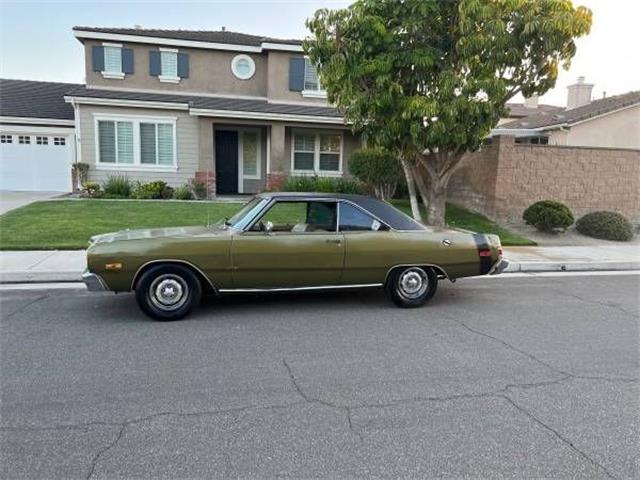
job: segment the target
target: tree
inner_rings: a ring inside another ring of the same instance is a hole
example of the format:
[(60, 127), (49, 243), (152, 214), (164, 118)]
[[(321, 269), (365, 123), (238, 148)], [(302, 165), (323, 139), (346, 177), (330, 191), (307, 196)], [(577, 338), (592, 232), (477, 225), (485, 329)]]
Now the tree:
[(429, 224), (443, 225), (447, 186), (451, 177), (461, 165), (465, 153), (477, 150), (505, 111), (505, 103), (518, 93), (528, 96), (543, 94), (554, 86), (560, 65), (567, 68), (576, 50), (574, 39), (588, 33), (591, 25), (591, 12), (583, 7), (574, 8), (570, 0), (358, 0), (348, 8), (336, 10), (320, 9), (306, 23), (314, 37), (304, 42), (304, 46), (312, 61), (318, 65), (321, 80), (329, 97), (355, 129), (410, 164), (408, 171), (427, 189)]
[(395, 193), (398, 184), (401, 180), (403, 174), (397, 167), (397, 161), (391, 153), (381, 148), (365, 148), (357, 151), (352, 154), (349, 161), (349, 171), (359, 180), (369, 186), (375, 193), (376, 197), (384, 200), (392, 198)]

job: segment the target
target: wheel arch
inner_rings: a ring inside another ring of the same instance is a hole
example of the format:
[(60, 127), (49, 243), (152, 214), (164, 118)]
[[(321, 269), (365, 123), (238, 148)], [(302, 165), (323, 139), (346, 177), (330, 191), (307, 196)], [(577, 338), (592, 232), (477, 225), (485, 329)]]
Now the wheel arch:
[(435, 264), (416, 263), (414, 264), (400, 264), (392, 266), (387, 272), (384, 281), (384, 285), (386, 285), (392, 273), (396, 270), (401, 268), (418, 267), (428, 267), (432, 268), (435, 272), (438, 278), (445, 278), (451, 280), (449, 276), (444, 268), (440, 266)]
[(131, 291), (134, 291), (141, 276), (152, 267), (160, 265), (176, 265), (185, 267), (191, 271), (197, 277), (201, 284), (203, 291), (208, 292), (218, 293), (217, 289), (210, 279), (206, 276), (202, 270), (190, 262), (178, 259), (158, 259), (156, 260), (148, 261), (138, 268), (131, 282)]

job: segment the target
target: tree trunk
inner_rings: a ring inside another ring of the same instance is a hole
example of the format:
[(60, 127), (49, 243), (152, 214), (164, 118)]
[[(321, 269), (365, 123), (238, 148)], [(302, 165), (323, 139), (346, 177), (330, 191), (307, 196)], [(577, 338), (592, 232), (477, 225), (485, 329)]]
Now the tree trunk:
[(411, 167), (407, 161), (401, 158), (401, 163), (404, 171), (407, 184), (409, 194), (412, 213), (415, 220), (422, 222), (422, 216), (421, 216), (417, 199), (416, 194), (415, 186)]
[(431, 178), (431, 187), (429, 191), (428, 220), (428, 224), (433, 226), (444, 227), (446, 222), (445, 221), (446, 197), (449, 178), (445, 177), (446, 178)]
[(426, 209), (429, 204), (429, 191), (426, 184), (424, 177), (420, 171), (420, 167), (417, 163), (416, 165), (414, 165), (412, 170), (416, 185), (420, 194), (421, 199)]

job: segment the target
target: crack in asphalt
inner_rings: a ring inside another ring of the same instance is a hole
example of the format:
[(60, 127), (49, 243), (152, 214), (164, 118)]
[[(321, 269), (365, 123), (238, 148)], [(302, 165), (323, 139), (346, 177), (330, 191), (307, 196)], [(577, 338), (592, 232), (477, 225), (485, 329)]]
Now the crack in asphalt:
[(125, 430), (128, 424), (122, 424), (122, 425), (114, 440), (108, 445), (97, 452), (92, 459), (86, 479), (90, 479), (93, 475), (96, 467), (101, 457), (110, 450), (115, 447), (122, 437)]
[(564, 291), (552, 290), (556, 293), (561, 295), (570, 297), (584, 302), (602, 306), (612, 308), (626, 314), (637, 318), (640, 314), (640, 312), (631, 312), (627, 310), (621, 305), (614, 302), (599, 301), (599, 300), (585, 298), (570, 292)]
[(524, 415), (542, 427), (550, 432), (565, 444), (569, 446), (574, 451), (593, 465), (605, 472), (608, 477), (613, 479), (617, 478), (604, 466), (591, 457), (586, 453), (580, 449), (572, 442), (555, 429), (521, 406), (507, 395), (499, 395), (508, 402), (520, 413)]
[(32, 305), (36, 303), (49, 297), (49, 294), (45, 294), (39, 296), (23, 305), (18, 308), (12, 312), (4, 316), (5, 319), (8, 319), (19, 313), (23, 311)]

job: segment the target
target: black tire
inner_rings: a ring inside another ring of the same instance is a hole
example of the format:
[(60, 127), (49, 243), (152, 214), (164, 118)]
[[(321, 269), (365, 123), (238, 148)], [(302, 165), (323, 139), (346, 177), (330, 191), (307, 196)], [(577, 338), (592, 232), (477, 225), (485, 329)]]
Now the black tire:
[(164, 321), (180, 320), (190, 313), (194, 306), (199, 304), (202, 294), (202, 286), (197, 276), (189, 269), (180, 265), (166, 264), (152, 267), (142, 274), (136, 285), (135, 292), (137, 303), (144, 313), (155, 320)]
[(421, 306), (436, 294), (438, 280), (437, 276), (433, 269), (428, 267), (411, 266), (413, 267), (399, 267), (395, 269), (390, 273), (385, 286), (385, 292), (390, 299), (398, 306), (402, 308), (413, 308)]

